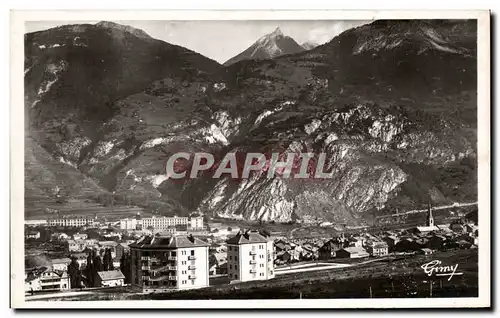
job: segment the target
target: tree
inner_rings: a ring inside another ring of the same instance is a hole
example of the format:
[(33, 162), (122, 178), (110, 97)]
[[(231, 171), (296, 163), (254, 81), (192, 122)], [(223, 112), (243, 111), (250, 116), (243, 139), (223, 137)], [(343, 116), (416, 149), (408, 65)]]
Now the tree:
[(95, 253), (95, 251), (93, 250), (89, 250), (88, 252), (86, 269), (85, 270), (85, 275), (88, 288), (89, 287), (93, 287), (94, 285), (94, 265), (93, 261)]
[(120, 261), (120, 270), (125, 277), (124, 283), (129, 284), (131, 279), (131, 260), (130, 255), (128, 252), (124, 252)]
[(103, 260), (103, 270), (106, 271), (113, 270), (113, 261), (111, 251), (111, 249), (107, 248), (105, 249)]
[(103, 266), (101, 258), (99, 255), (96, 255), (93, 260), (92, 277), (93, 287), (101, 287), (97, 285), (98, 279), (98, 272), (103, 271)]
[(73, 257), (71, 262), (68, 266), (68, 274), (70, 278), (70, 284), (71, 288), (77, 288), (81, 287), (81, 273), (79, 264), (76, 259), (77, 258)]

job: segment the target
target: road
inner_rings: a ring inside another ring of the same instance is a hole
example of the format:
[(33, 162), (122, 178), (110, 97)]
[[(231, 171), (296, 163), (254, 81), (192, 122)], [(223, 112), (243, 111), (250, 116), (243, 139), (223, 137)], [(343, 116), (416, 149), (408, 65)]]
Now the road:
[[(471, 206), (477, 205), (478, 204), (477, 200), (476, 202), (464, 203), (455, 203), (451, 205), (446, 205), (442, 206), (432, 207), (432, 210), (437, 210), (453, 208)], [(412, 214), (427, 212), (429, 210), (425, 209), (420, 209), (422, 210), (412, 210), (400, 213), (393, 214), (387, 215), (379, 216), (375, 217), (378, 219), (381, 218), (394, 217)]]

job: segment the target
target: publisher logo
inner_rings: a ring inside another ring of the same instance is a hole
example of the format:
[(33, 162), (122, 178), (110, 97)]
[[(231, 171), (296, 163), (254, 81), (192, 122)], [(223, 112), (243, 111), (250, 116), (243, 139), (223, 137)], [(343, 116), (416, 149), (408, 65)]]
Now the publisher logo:
[(421, 266), (421, 267), (428, 276), (448, 276), (448, 281), (450, 281), (453, 276), (458, 276), (464, 274), (461, 272), (457, 272), (458, 268), (458, 264), (456, 264), (452, 266), (442, 266), (442, 262), (439, 260), (434, 260), (422, 265)]

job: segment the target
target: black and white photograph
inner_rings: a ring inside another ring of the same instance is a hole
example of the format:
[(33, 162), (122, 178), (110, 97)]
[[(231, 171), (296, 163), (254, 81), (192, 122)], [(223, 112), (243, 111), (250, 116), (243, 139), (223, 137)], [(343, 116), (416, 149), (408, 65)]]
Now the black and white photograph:
[(233, 16), (228, 12), (146, 12), (136, 17), (130, 12), (55, 12), (47, 13), (13, 12), (12, 100), (11, 259), (11, 288), (13, 308), (184, 307), (188, 300), (192, 308), (263, 307), (295, 308), (490, 307), (490, 144), (489, 11), (368, 12), (248, 12)]

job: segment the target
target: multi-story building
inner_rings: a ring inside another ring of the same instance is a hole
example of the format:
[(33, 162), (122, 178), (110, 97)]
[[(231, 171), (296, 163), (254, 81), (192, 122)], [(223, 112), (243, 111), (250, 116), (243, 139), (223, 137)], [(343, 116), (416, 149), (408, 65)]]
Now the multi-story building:
[(126, 218), (120, 220), (120, 229), (123, 230), (136, 230), (138, 225), (138, 220), (135, 218)]
[(94, 218), (90, 217), (83, 217), (69, 216), (67, 217), (63, 217), (48, 219), (47, 222), (48, 226), (57, 226), (70, 227), (74, 227), (93, 226), (94, 224)]
[(199, 216), (200, 217), (189, 217), (189, 222), (188, 227), (191, 229), (203, 229), (204, 227), (203, 221), (203, 217)]
[(256, 231), (249, 231), (242, 233), (238, 233), (237, 235), (226, 241), (227, 245), (227, 253), (228, 275), (230, 281), (240, 281), (263, 280), (274, 278), (274, 244), (270, 237)]
[(176, 216), (172, 217), (161, 217), (153, 216), (149, 218), (139, 218), (131, 219), (133, 218), (120, 219), (120, 229), (125, 230), (132, 230), (140, 228), (144, 229), (165, 230), (170, 230), (176, 226), (183, 225), (190, 229), (203, 229), (204, 226), (203, 221), (203, 217), (199, 216), (193, 217), (180, 217)]
[(158, 235), (143, 237), (136, 242), (129, 245), (131, 254), (131, 283), (142, 288), (144, 292), (152, 292), (163, 291), (167, 289), (186, 289), (207, 287), (209, 285), (208, 256), (208, 250), (209, 244), (192, 236), (163, 236)]

